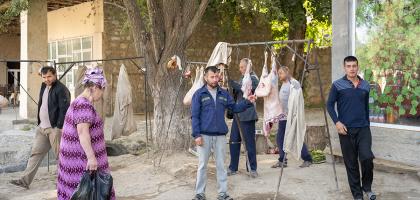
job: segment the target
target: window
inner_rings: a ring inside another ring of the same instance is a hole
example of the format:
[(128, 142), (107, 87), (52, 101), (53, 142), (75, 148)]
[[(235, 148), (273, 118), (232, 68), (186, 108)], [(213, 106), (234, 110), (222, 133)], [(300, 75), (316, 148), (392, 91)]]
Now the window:
[[(54, 60), (59, 63), (64, 62), (78, 61), (91, 60), (92, 58), (92, 37), (81, 37), (79, 38), (69, 39), (57, 41), (49, 42), (48, 47), (48, 52), (49, 60)], [(60, 81), (65, 84), (69, 89), (73, 93), (74, 93), (76, 77), (77, 76), (76, 72), (78, 68), (78, 65), (75, 65)], [(60, 65), (57, 69), (58, 77), (61, 77), (69, 66), (70, 65)]]
[(418, 24), (420, 13), (416, 0), (392, 0), (388, 1), (380, 0), (376, 1), (366, 0), (358, 0), (356, 11), (356, 26), (355, 53), (359, 60), (359, 64), (365, 77), (371, 84), (370, 101), (370, 118), (372, 122), (413, 126), (420, 126), (420, 72), (419, 63), (420, 44), (417, 39), (420, 32)]

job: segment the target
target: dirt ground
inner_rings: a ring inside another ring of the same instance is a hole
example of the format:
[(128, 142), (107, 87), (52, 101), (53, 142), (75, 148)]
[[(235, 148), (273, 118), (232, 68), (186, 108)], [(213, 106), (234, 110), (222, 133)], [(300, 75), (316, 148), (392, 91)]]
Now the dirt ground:
[[(180, 153), (164, 158), (159, 169), (153, 166), (153, 156), (145, 154), (139, 156), (129, 155), (110, 157), (110, 164), (118, 199), (125, 200), (160, 200), (173, 199), (178, 200), (191, 199), (194, 194), (195, 176), (197, 165), (197, 158), (188, 153)], [(290, 159), (288, 168), (285, 168), (281, 186), (279, 199), (286, 200), (300, 200), (351, 199), (344, 167), (341, 163), (337, 165), (339, 184), (339, 191), (336, 190), (331, 164), (326, 163), (314, 165), (308, 168), (302, 169), (297, 166), (301, 163)], [(264, 200), (273, 198), (278, 176), (280, 170), (269, 168), (276, 160), (275, 155), (258, 155), (258, 171), (260, 176), (253, 180), (246, 175), (243, 155), (241, 159), (240, 173), (228, 178), (229, 186), (229, 194), (236, 199), (251, 200)], [(41, 168), (29, 190), (19, 188), (8, 184), (8, 180), (19, 177), (21, 173), (0, 174), (0, 200), (25, 200), (34, 199), (51, 200), (56, 199), (55, 180), (56, 182), (55, 167), (54, 165), (48, 173), (45, 167)], [(378, 200), (420, 200), (420, 183), (419, 178), (404, 174), (394, 174), (375, 171), (373, 188), (378, 194)], [(212, 158), (209, 167), (209, 178), (206, 193), (208, 199), (216, 199), (217, 192), (215, 176), (215, 167)]]
[[(172, 155), (163, 159), (160, 167), (154, 167), (154, 159), (160, 156), (145, 153), (138, 156), (128, 154), (109, 158), (115, 188), (118, 200), (182, 200), (193, 199), (198, 158), (186, 152)], [(285, 169), (278, 199), (285, 200), (333, 200), (352, 199), (349, 189), (344, 164), (338, 163), (337, 167), (339, 190), (336, 191), (332, 165), (327, 163), (319, 164), (303, 169), (299, 168), (300, 162), (289, 159), (289, 167)], [(239, 174), (232, 177), (228, 177), (229, 193), (234, 199), (251, 200), (262, 200), (273, 199), (280, 169), (273, 169), (269, 167), (275, 163), (278, 155), (258, 155), (258, 171), (260, 176), (253, 180), (246, 175), (244, 158), (243, 154), (240, 161)], [(9, 180), (20, 177), (22, 172), (0, 174), (0, 200), (56, 200), (56, 167), (51, 165), (49, 173), (46, 167), (40, 168), (34, 181), (29, 190), (16, 187), (8, 183)], [(397, 174), (375, 171), (373, 189), (378, 195), (378, 200), (420, 200), (420, 178), (405, 174)], [(208, 169), (209, 177), (206, 193), (208, 199), (216, 199), (217, 192), (214, 162), (211, 158)], [(145, 138), (144, 131), (139, 131), (127, 137), (128, 142), (138, 141)], [(145, 130), (144, 118), (137, 116), (138, 130)], [(307, 113), (307, 116), (316, 116), (317, 112)], [(2, 114), (0, 120), (9, 119)], [(109, 122), (104, 130), (109, 130)], [(308, 117), (317, 120), (321, 117)], [(228, 164), (229, 156), (227, 156), (226, 166)], [(7, 127), (3, 130), (11, 129)]]

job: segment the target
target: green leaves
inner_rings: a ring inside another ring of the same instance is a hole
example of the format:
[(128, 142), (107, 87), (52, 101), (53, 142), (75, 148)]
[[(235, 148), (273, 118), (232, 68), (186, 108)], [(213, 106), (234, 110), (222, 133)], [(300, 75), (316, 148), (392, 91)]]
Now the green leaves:
[(387, 85), (385, 88), (383, 93), (386, 95), (390, 93), (392, 89), (392, 87)]
[(402, 102), (404, 101), (404, 99), (402, 95), (398, 95), (396, 100), (395, 103), (396, 106), (400, 107)]
[(409, 114), (412, 115), (416, 115), (417, 113), (417, 109), (414, 107), (413, 106), (410, 110)]
[(418, 106), (419, 102), (416, 100), (412, 100), (411, 102), (411, 106), (416, 107)]
[(411, 24), (416, 23), (416, 18), (415, 17), (411, 15), (408, 15), (404, 17), (404, 22), (408, 24)]
[(401, 92), (402, 95), (407, 96), (409, 93), (409, 89), (406, 87), (404, 87)]
[(410, 85), (413, 87), (417, 87), (418, 83), (418, 81), (414, 79), (411, 79), (410, 81)]
[(420, 86), (416, 86), (418, 87), (415, 87), (413, 91), (414, 95), (418, 98), (420, 98)]
[(405, 111), (404, 107), (399, 107), (399, 115), (402, 116), (400, 115), (405, 115), (406, 113), (406, 109)]
[(371, 96), (374, 100), (375, 101), (379, 100), (378, 99), (378, 92), (377, 94), (376, 90), (371, 90), (369, 96), (370, 94), (370, 98)]
[(392, 107), (401, 115), (409, 114), (418, 116), (417, 109), (420, 99), (420, 80), (418, 63), (420, 62), (420, 44), (418, 41), (418, 35), (420, 35), (420, 26), (418, 26), (418, 20), (420, 16), (420, 11), (418, 7), (419, 0), (402, 0), (382, 1), (360, 0), (356, 12), (356, 30), (357, 34), (356, 39), (356, 54), (359, 59), (360, 65), (365, 72), (366, 80), (380, 84), (383, 92), (380, 96), (374, 92), (370, 92), (370, 97), (374, 99), (379, 106), (385, 106), (388, 113)]
[(17, 19), (18, 21), (20, 13), (28, 8), (28, 0), (11, 0), (10, 4), (7, 9), (4, 13), (0, 13), (0, 34), (1, 32), (5, 32), (7, 31), (6, 28), (12, 21)]

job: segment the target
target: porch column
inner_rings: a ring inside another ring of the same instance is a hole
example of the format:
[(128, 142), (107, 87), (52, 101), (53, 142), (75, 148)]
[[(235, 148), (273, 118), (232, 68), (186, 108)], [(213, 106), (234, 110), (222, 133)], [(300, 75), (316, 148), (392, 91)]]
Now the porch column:
[[(48, 35), (47, 22), (47, 0), (30, 0), (28, 10), (21, 13), (21, 60), (47, 60), (48, 56), (48, 40), (47, 33)], [(29, 95), (22, 90), (20, 92), (20, 107), (19, 111), (21, 117), (26, 119), (31, 118), (37, 118), (37, 104), (33, 102), (30, 96), (38, 103), (39, 92), (42, 81), (41, 77), (38, 76), (38, 70), (47, 63), (21, 63), (21, 78), (20, 78), (22, 86), (28, 91)]]

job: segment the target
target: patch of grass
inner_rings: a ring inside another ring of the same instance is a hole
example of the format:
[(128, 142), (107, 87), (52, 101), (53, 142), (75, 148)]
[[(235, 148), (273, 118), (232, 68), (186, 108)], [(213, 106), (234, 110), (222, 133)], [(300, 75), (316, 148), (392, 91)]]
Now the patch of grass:
[(313, 161), (313, 163), (317, 164), (325, 162), (326, 158), (322, 150), (313, 150), (309, 153), (311, 153)]
[(277, 146), (276, 135), (278, 134), (270, 134), (269, 139), (275, 146)]
[(23, 131), (28, 131), (33, 130), (31, 129), (35, 126), (31, 124), (27, 124), (25, 125), (21, 128), (19, 129)]

